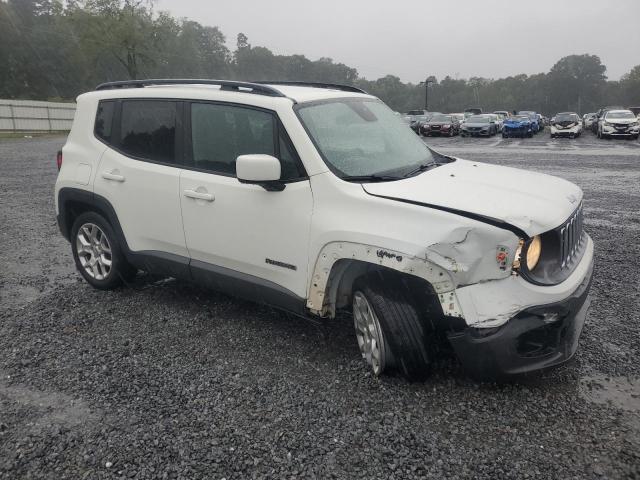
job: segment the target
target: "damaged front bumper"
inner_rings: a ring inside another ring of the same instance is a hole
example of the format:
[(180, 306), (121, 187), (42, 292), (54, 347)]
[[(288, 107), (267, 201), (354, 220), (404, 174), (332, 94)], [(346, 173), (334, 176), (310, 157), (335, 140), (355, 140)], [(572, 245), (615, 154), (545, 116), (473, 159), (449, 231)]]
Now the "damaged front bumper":
[[(536, 305), (530, 305), (510, 314), (505, 322), (504, 311), (498, 318), (488, 319), (484, 322), (470, 325), (463, 330), (448, 335), (449, 340), (461, 362), (470, 375), (481, 380), (494, 380), (544, 369), (558, 365), (570, 359), (576, 351), (590, 301), (589, 293), (593, 272), (593, 244), (589, 238), (589, 246), (575, 272), (561, 285), (550, 287), (531, 286), (531, 290), (542, 294), (542, 289), (550, 289), (548, 302), (542, 301)], [(572, 291), (565, 295), (560, 292), (570, 286)], [(516, 293), (507, 289), (502, 295), (508, 295)], [(475, 292), (475, 296), (480, 294), (480, 289)], [(492, 293), (485, 292), (490, 298)], [(558, 296), (564, 297), (558, 300)]]

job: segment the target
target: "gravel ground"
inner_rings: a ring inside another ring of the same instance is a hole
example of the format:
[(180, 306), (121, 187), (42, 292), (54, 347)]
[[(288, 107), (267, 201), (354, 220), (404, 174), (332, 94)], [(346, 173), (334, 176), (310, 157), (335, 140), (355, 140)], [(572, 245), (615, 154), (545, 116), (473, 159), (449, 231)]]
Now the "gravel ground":
[(140, 276), (132, 287), (106, 293), (91, 289), (74, 270), (69, 246), (56, 231), (52, 193), (55, 177), (55, 154), (64, 138), (0, 139), (0, 478), (154, 478), (368, 478), (563, 478), (640, 478), (640, 282), (640, 188), (640, 143), (627, 141), (599, 141), (589, 134), (575, 140), (549, 140), (548, 135), (522, 140), (442, 138), (427, 141), (443, 151), (472, 159), (548, 172), (578, 183), (586, 192), (586, 225), (597, 246), (597, 261), (592, 305), (576, 357), (565, 366), (522, 382), (503, 385), (477, 384), (466, 378), (454, 359), (444, 357), (435, 374), (425, 383), (410, 384), (397, 377), (372, 378), (361, 361), (350, 323), (344, 318), (321, 326), (177, 281)]

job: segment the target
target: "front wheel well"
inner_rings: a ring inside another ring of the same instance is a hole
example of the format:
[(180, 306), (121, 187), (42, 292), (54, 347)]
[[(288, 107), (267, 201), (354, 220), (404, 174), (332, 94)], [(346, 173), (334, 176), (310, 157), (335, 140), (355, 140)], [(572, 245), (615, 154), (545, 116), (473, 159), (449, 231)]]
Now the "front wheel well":
[(332, 266), (327, 287), (327, 302), (329, 306), (329, 311), (333, 313), (340, 309), (349, 310), (351, 307), (355, 284), (359, 280), (371, 275), (376, 277), (383, 282), (393, 283), (395, 288), (407, 289), (421, 312), (424, 316), (434, 322), (434, 328), (447, 318), (444, 314), (438, 296), (430, 282), (420, 277), (389, 268), (384, 266), (354, 259), (340, 259)]

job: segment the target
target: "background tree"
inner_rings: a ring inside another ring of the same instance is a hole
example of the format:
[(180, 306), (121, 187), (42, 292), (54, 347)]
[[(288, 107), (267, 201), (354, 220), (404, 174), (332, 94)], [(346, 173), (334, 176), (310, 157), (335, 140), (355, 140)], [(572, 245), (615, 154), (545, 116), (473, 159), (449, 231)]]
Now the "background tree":
[[(267, 48), (251, 44), (244, 33), (238, 33), (234, 52), (227, 47), (225, 35), (216, 27), (203, 25), (188, 19), (178, 19), (165, 12), (155, 12), (153, 0), (0, 0), (0, 98), (71, 99), (105, 81), (144, 77), (181, 78), (185, 77), (251, 80), (283, 80), (354, 84), (379, 97), (397, 111), (424, 108), (424, 87), (418, 84), (404, 83), (397, 76), (387, 75), (375, 80), (361, 78), (356, 69), (326, 57), (311, 61), (303, 55), (277, 55)], [(535, 110), (549, 115), (566, 110), (587, 113), (605, 105), (640, 105), (640, 65), (635, 67), (618, 81), (607, 81), (606, 68), (596, 55), (569, 55), (561, 59), (546, 73), (516, 75), (498, 79), (475, 77), (459, 79), (448, 76), (430, 86), (429, 103), (430, 109), (445, 112), (458, 112), (476, 105), (486, 111), (503, 110)]]

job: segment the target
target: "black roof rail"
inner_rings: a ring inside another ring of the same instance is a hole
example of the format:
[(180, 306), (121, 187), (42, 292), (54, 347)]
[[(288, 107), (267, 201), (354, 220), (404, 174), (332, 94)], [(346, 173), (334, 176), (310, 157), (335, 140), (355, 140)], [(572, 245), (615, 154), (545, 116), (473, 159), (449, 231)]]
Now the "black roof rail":
[(367, 92), (357, 87), (350, 85), (337, 84), (317, 82), (288, 81), (287, 81), (259, 81), (254, 83), (271, 85), (292, 86), (300, 86), (318, 88), (331, 89), (344, 91), (356, 93), (360, 93), (367, 94)]
[(146, 86), (157, 85), (215, 85), (220, 86), (222, 90), (238, 91), (276, 97), (285, 97), (285, 95), (277, 89), (264, 84), (247, 82), (223, 80), (199, 79), (146, 79), (142, 80), (129, 80), (108, 82), (98, 85), (94, 90), (105, 90), (127, 88), (142, 88)]

